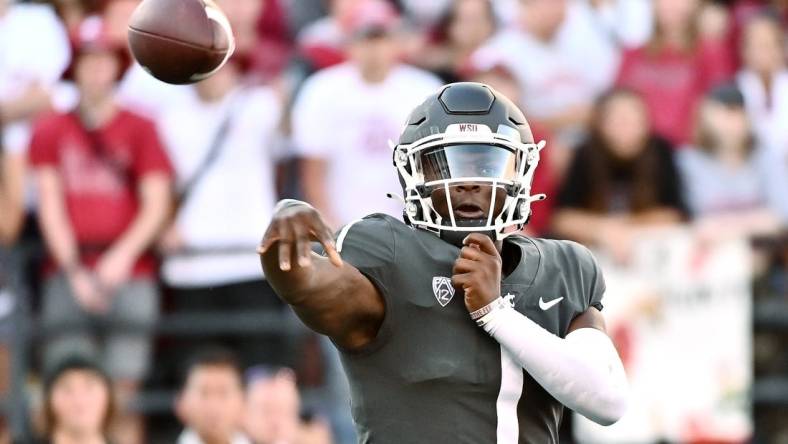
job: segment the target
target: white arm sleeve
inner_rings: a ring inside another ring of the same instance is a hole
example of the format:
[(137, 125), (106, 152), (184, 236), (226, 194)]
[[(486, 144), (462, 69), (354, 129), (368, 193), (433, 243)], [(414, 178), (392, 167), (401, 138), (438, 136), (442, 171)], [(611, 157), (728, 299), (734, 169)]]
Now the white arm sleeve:
[(602, 425), (611, 425), (621, 418), (626, 410), (628, 385), (622, 363), (609, 337), (602, 331), (592, 328), (583, 328), (572, 331), (564, 340), (549, 332), (511, 307), (507, 307), (489, 313), (484, 328), (544, 389), (565, 406)]

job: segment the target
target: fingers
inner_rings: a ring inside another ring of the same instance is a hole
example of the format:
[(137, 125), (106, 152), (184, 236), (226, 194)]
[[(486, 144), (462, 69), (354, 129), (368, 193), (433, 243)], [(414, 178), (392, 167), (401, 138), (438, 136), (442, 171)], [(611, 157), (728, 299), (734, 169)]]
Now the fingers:
[(265, 254), (278, 242), (278, 257), (280, 270), (289, 271), (293, 268), (293, 260), (300, 267), (308, 267), (312, 265), (312, 258), (311, 242), (314, 238), (322, 244), (331, 263), (338, 267), (342, 266), (343, 262), (336, 248), (333, 238), (333, 234), (318, 215), (301, 215), (296, 217), (273, 221), (257, 249), (258, 254)]
[(322, 245), (331, 263), (337, 267), (341, 267), (343, 263), (341, 257), (338, 252), (330, 229), (324, 225), (321, 229), (313, 231), (313, 233)]
[(472, 281), (472, 277), (471, 273), (465, 273), (461, 274), (456, 274), (451, 277), (452, 285), (456, 288), (461, 288), (466, 289)]
[(309, 236), (309, 232), (303, 225), (295, 224), (292, 227), (294, 238), (295, 251), (297, 255), (297, 263), (299, 267), (308, 267), (312, 265), (311, 256), (311, 246)]
[(461, 249), (459, 257), (476, 261), (484, 259), (484, 253), (482, 253), (480, 249), (476, 247), (473, 247), (477, 244), (473, 244), (472, 246), (466, 246)]
[(472, 272), (476, 270), (480, 267), (480, 264), (476, 261), (464, 258), (460, 258), (455, 261), (453, 268), (453, 275), (455, 275)]
[(293, 236), (292, 229), (286, 224), (281, 224), (279, 228), (279, 235), (280, 237), (278, 245), (278, 254), (279, 266), (282, 271), (289, 271), (291, 268), (291, 261), (293, 246)]
[(494, 243), (490, 237), (484, 234), (480, 233), (471, 233), (464, 239), (463, 244), (467, 246), (474, 244), (478, 245), (480, 250), (490, 255), (494, 256), (499, 257), (499, 253)]
[(277, 242), (280, 238), (278, 231), (278, 223), (273, 222), (265, 234), (260, 244), (257, 249), (257, 254), (263, 254), (267, 252), (273, 244)]

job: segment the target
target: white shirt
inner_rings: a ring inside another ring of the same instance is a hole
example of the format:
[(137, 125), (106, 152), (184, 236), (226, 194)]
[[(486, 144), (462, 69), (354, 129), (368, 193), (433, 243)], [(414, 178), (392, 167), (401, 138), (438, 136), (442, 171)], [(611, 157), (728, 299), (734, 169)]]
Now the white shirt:
[(191, 88), (186, 85), (176, 85), (168, 84), (157, 79), (143, 69), (138, 63), (134, 62), (124, 75), (118, 86), (116, 97), (119, 103), (129, 109), (155, 120), (171, 106), (176, 106), (181, 101), (189, 97)]
[(402, 203), (386, 198), (387, 192), (402, 193), (401, 186), (392, 162), (392, 151), (387, 141), (396, 142), (410, 112), (430, 94), (436, 93), (441, 84), (437, 78), (425, 71), (405, 65), (396, 66), (381, 84), (369, 84), (364, 81), (354, 64), (348, 62), (318, 72), (306, 81), (295, 102), (292, 116), (294, 145), (297, 153), (305, 157), (325, 159), (328, 163), (326, 190), (330, 201), (332, 213), (338, 223), (344, 224), (371, 213), (380, 212), (401, 218)]
[(781, 156), (783, 161), (788, 165), (788, 69), (784, 69), (773, 77), (771, 95), (767, 96), (764, 86), (758, 75), (748, 70), (741, 71), (737, 76), (737, 82), (745, 98), (745, 107), (758, 137), (763, 144), (771, 147)]
[(678, 151), (677, 159), (686, 191), (687, 202), (692, 212), (697, 216), (749, 210), (764, 207), (770, 209), (784, 221), (788, 221), (788, 174), (783, 164), (777, 161), (774, 151), (764, 147), (759, 147), (750, 155), (748, 160), (738, 168), (732, 169), (726, 166), (710, 155), (696, 148), (687, 147)]
[(560, 114), (575, 106), (592, 103), (596, 96), (610, 87), (614, 81), (619, 59), (612, 37), (606, 33), (602, 24), (597, 22), (593, 11), (587, 3), (573, 0), (569, 4), (566, 19), (550, 42), (542, 41), (518, 28), (512, 27), (502, 30), (472, 55), (471, 61), (473, 65), (483, 69), (500, 64), (510, 69), (517, 78), (523, 95), (520, 102), (526, 115), (538, 118), (549, 118)]
[[(0, 15), (0, 103), (18, 98), (32, 84), (37, 83), (48, 89), (57, 82), (70, 60), (70, 47), (66, 31), (50, 5), (11, 2), (4, 15)], [(18, 121), (5, 127), (3, 133), (3, 147), (11, 152), (20, 152), (26, 150), (31, 133), (30, 123), (26, 121)]]
[[(597, 23), (607, 29), (623, 47), (638, 47), (647, 43), (653, 32), (653, 4), (651, 0), (615, 0), (608, 2), (604, 2), (599, 6), (595, 8)], [(592, 0), (583, 0), (588, 3)]]
[(275, 163), (278, 125), (282, 106), (273, 90), (263, 87), (232, 91), (219, 103), (207, 103), (201, 100), (193, 87), (190, 98), (162, 113), (159, 126), (161, 135), (175, 168), (179, 188), (192, 178), (208, 152), (229, 107), (233, 106), (233, 118), (218, 157), (194, 187), (177, 215), (176, 224), (190, 253), (166, 257), (163, 266), (163, 278), (171, 285), (185, 287), (228, 284), (261, 278), (260, 265), (255, 249), (271, 216), (276, 197), (275, 184)]
[[(196, 432), (192, 430), (187, 428), (180, 434), (177, 440), (176, 444), (204, 444), (203, 440), (199, 436)], [(241, 433), (239, 432), (231, 438), (230, 444), (252, 444), (251, 440)]]

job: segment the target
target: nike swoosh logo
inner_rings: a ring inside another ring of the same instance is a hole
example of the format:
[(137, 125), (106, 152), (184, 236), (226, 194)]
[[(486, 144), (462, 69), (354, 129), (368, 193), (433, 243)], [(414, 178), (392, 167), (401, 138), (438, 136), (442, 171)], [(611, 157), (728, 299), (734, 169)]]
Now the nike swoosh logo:
[(541, 310), (545, 311), (562, 301), (565, 298), (561, 297), (552, 300), (548, 302), (545, 302), (540, 296), (539, 302), (539, 306)]

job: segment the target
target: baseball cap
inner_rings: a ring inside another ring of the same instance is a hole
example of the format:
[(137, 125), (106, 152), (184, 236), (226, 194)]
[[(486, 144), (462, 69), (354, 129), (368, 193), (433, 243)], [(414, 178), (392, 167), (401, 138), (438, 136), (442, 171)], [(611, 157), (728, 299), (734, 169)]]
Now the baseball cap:
[(378, 37), (390, 34), (399, 27), (400, 19), (399, 14), (389, 2), (384, 0), (359, 0), (350, 15), (348, 26), (351, 38), (358, 39)]
[(715, 87), (710, 90), (707, 95), (707, 99), (732, 107), (744, 107), (745, 103), (744, 96), (736, 84), (732, 83), (725, 83), (727, 84), (722, 84)]

